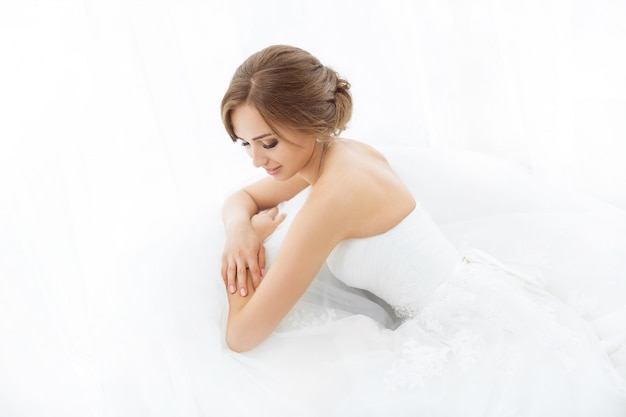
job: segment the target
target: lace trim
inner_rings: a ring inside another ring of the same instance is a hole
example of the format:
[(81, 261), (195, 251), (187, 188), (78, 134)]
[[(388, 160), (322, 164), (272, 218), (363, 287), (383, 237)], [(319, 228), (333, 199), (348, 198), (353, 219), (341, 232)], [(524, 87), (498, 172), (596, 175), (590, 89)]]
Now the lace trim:
[[(434, 338), (412, 338), (399, 346), (385, 374), (384, 382), (386, 393), (417, 389), (429, 383), (428, 379), (442, 376), (447, 366), (471, 372), (472, 367), (485, 360), (487, 354), (494, 365), (503, 375), (517, 372), (515, 365), (526, 355), (519, 348), (531, 345), (538, 350), (538, 354), (558, 365), (566, 372), (573, 372), (579, 365), (578, 361), (585, 344), (583, 338), (567, 325), (568, 315), (555, 304), (535, 286), (530, 287), (531, 295), (514, 291), (523, 285), (513, 282), (513, 292), (507, 293), (506, 302), (499, 298), (501, 290), (493, 288), (492, 281), (483, 279), (496, 267), (488, 265), (470, 265), (454, 281), (448, 282), (443, 290), (436, 294), (427, 306), (416, 308), (404, 306), (395, 306), (392, 311), (404, 321), (402, 330), (409, 333), (414, 325), (418, 335), (421, 329)], [(594, 300), (577, 295), (581, 311), (594, 304)], [(542, 323), (537, 328), (527, 323)], [(433, 346), (432, 340), (439, 342)]]
[(316, 327), (333, 322), (337, 320), (337, 313), (335, 309), (331, 308), (326, 308), (321, 314), (317, 314), (311, 311), (303, 310), (293, 310), (286, 318), (287, 322), (293, 326), (300, 329)]
[(414, 339), (408, 339), (402, 346), (398, 355), (386, 373), (384, 379), (385, 388), (387, 393), (403, 390), (409, 390), (424, 386), (426, 379), (441, 375), (443, 371), (448, 358), (448, 354), (450, 350), (448, 347), (437, 347), (425, 345), (421, 345)]

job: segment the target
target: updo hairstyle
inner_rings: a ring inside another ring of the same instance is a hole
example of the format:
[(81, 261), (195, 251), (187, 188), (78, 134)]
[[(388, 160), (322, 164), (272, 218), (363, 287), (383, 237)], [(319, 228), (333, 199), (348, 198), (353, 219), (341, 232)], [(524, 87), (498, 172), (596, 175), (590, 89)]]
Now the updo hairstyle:
[(321, 64), (319, 60), (304, 50), (292, 46), (276, 45), (266, 48), (252, 55), (238, 67), (224, 96), (221, 106), (222, 121), (231, 139), (236, 140), (231, 118), (232, 111), (241, 104), (247, 103), (255, 108), (275, 133), (277, 126), (284, 126), (305, 134), (315, 135), (319, 140), (329, 140), (344, 131), (351, 117), (352, 109), (352, 100), (347, 81), (340, 78), (335, 71)]

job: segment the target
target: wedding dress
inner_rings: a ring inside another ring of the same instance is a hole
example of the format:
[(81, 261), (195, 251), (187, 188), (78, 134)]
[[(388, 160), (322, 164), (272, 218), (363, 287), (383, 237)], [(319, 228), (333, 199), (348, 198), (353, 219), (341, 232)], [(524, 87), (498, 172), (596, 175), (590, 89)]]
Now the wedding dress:
[[(389, 231), (373, 237), (343, 241), (334, 249), (311, 287), (273, 334), (255, 350), (244, 354), (226, 353), (245, 372), (246, 380), (233, 384), (244, 397), (247, 388), (253, 391), (258, 398), (243, 406), (257, 415), (363, 416), (592, 416), (626, 416), (626, 386), (589, 325), (567, 305), (548, 292), (537, 277), (520, 272), (477, 250), (459, 251), (441, 232), (427, 212), (418, 205), (411, 214)], [(270, 263), (290, 225), (286, 221), (265, 243)], [(291, 218), (304, 198), (303, 194), (286, 208)], [(253, 387), (243, 388), (252, 380), (257, 383)]]

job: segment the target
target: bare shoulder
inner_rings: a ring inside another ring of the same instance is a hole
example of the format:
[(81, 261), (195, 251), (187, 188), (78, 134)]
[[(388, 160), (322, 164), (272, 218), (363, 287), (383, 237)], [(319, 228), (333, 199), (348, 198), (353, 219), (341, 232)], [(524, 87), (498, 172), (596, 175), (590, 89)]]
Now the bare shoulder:
[(354, 140), (342, 139), (330, 147), (322, 176), (313, 189), (311, 197), (319, 199), (345, 221), (347, 237), (364, 237), (379, 234), (393, 227), (409, 214), (415, 208), (415, 200), (382, 154), (369, 145)]

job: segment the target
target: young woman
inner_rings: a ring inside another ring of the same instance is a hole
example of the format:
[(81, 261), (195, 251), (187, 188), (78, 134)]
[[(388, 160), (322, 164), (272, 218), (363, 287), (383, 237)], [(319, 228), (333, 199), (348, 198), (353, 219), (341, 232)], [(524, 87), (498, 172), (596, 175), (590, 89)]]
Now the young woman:
[[(362, 332), (353, 335), (354, 325), (338, 325), (325, 333), (326, 340), (343, 340), (327, 353), (339, 362), (358, 362), (359, 374), (372, 378), (363, 388), (370, 401), (361, 402), (359, 416), (393, 411), (394, 415), (533, 415), (590, 415), (617, 416), (626, 414), (626, 399), (622, 383), (586, 323), (536, 283), (491, 262), (470, 261), (444, 237), (380, 153), (365, 144), (339, 137), (351, 117), (352, 104), (348, 83), (304, 50), (287, 46), (271, 46), (251, 56), (237, 70), (222, 101), (222, 119), (230, 138), (243, 146), (255, 166), (265, 169), (269, 177), (239, 190), (226, 201), (223, 211), (226, 239), (221, 268), (229, 303), (226, 343), (234, 352), (249, 352), (262, 345), (298, 302), (323, 268), (328, 268), (342, 283), (371, 292), (390, 306), (402, 324), (393, 330), (378, 326), (364, 326)], [(285, 219), (276, 207), (307, 189), (308, 193), (280, 243), (270, 268), (266, 263), (263, 243)], [(308, 355), (301, 361), (315, 361), (315, 357)], [(367, 333), (369, 343), (363, 343), (363, 333)], [(328, 401), (325, 414), (334, 408)]]

